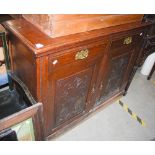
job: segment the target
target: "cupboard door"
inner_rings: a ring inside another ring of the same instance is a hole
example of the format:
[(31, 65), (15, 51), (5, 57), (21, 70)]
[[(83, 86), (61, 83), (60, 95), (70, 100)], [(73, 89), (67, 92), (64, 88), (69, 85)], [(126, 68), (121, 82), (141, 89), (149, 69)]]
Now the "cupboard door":
[(66, 66), (65, 66), (57, 70), (51, 75), (50, 79), (52, 79), (50, 83), (51, 88), (50, 90), (52, 94), (51, 95), (51, 102), (53, 101), (54, 114), (54, 118), (53, 123), (54, 121), (54, 127), (56, 127), (65, 122), (85, 112), (87, 108), (87, 106), (89, 95), (91, 91), (94, 80), (96, 75), (94, 74), (96, 70), (96, 64), (90, 64), (89, 66), (85, 66), (77, 64), (71, 64)]
[(132, 56), (132, 53), (126, 53), (128, 54), (120, 55), (122, 56), (111, 58), (107, 58), (109, 59), (107, 63), (108, 63), (108, 68), (106, 72), (107, 72), (105, 76), (105, 80), (102, 81), (100, 87), (101, 92), (100, 93), (100, 100), (104, 101), (109, 98), (120, 92), (121, 90), (122, 85), (127, 72), (130, 60)]
[(83, 59), (74, 59), (70, 59), (76, 57), (78, 52), (73, 51), (72, 53), (66, 53), (55, 58), (52, 57), (50, 58), (50, 62), (55, 62), (54, 58), (58, 61), (58, 64), (54, 66), (50, 65), (49, 72), (49, 94), (51, 94), (49, 99), (50, 103), (51, 109), (50, 117), (54, 119), (50, 122), (52, 127), (54, 129), (68, 122), (72, 121), (76, 117), (78, 117), (90, 109), (89, 104), (90, 106), (95, 95), (95, 88), (97, 75), (99, 68), (99, 66), (104, 55), (105, 47), (107, 46), (100, 45), (96, 47), (89, 48), (89, 53), (87, 58)]

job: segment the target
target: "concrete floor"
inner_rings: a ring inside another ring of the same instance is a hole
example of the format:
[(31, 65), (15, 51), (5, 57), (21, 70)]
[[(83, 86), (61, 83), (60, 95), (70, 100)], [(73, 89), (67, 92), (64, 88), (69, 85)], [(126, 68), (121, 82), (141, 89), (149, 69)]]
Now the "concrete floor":
[(119, 104), (114, 103), (109, 106), (82, 123), (55, 139), (55, 140), (60, 141), (77, 141), (79, 140), (84, 141), (89, 141), (120, 140), (155, 140), (155, 73), (153, 76), (151, 80), (150, 81), (146, 80), (146, 76), (141, 75), (139, 70), (137, 72), (133, 80), (126, 96), (122, 98), (121, 99), (122, 102), (127, 104), (130, 109), (135, 113), (143, 120), (145, 121), (146, 125), (144, 128), (139, 122), (132, 118), (130, 114), (125, 111)]

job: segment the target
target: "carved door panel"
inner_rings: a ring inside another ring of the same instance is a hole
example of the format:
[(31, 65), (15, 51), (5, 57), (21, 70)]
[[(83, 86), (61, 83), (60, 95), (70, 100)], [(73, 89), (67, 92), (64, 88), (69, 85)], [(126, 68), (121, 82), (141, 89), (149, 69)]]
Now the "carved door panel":
[(55, 94), (55, 117), (56, 115), (55, 121), (56, 125), (58, 125), (62, 123), (85, 111), (86, 106), (87, 98), (88, 93), (91, 82), (92, 72), (93, 72), (92, 68), (90, 68), (78, 73), (77, 73), (64, 78), (64, 77), (61, 78), (56, 80), (55, 87), (56, 85)]
[(103, 79), (100, 84), (99, 87), (100, 93), (97, 99), (96, 105), (97, 103), (97, 105), (113, 96), (118, 93), (122, 91), (122, 87), (124, 83), (127, 78), (126, 76), (127, 76), (130, 69), (131, 68), (130, 63), (132, 61), (133, 57), (133, 51), (129, 51), (131, 52), (126, 52), (125, 54), (119, 55), (115, 57), (111, 57), (113, 56), (110, 54), (107, 55), (107, 59), (106, 64), (107, 68), (106, 71), (104, 71)]

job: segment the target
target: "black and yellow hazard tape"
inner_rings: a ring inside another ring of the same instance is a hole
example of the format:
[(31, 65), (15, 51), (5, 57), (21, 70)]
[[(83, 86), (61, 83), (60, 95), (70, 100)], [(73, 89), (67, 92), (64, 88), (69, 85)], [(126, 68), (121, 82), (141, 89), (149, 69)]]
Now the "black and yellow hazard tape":
[(127, 105), (128, 104), (125, 104), (121, 101), (119, 100), (115, 103), (119, 103), (123, 108), (123, 109), (131, 115), (133, 119), (137, 120), (144, 128), (146, 125), (146, 123), (139, 117), (134, 113), (132, 111)]

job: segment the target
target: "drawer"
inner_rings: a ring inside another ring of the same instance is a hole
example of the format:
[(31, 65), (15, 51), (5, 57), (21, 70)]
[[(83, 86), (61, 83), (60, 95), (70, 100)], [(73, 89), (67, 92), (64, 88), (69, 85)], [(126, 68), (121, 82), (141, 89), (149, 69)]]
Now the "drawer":
[(104, 56), (104, 51), (106, 50), (107, 44), (99, 44), (101, 45), (92, 46), (88, 46), (77, 48), (73, 50), (67, 50), (63, 52), (64, 53), (58, 55), (58, 54), (53, 56), (49, 56), (49, 69), (54, 69), (58, 67), (62, 67), (61, 66), (76, 62), (80, 62), (79, 63), (84, 61), (88, 61), (88, 62), (102, 56), (103, 54)]
[(139, 44), (139, 43), (143, 37), (143, 33), (142, 31), (136, 34), (131, 33), (123, 37), (122, 37), (119, 39), (112, 41), (111, 46), (111, 51), (119, 50), (121, 49), (130, 50)]
[[(29, 92), (26, 86), (14, 75), (9, 73), (9, 76), (14, 83), (16, 87), (11, 91), (7, 89), (1, 92), (0, 97), (0, 140), (20, 140), (18, 141), (25, 140), (23, 141), (28, 140), (28, 141), (33, 140), (44, 140), (43, 123), (42, 114), (43, 116), (42, 109), (42, 104), (35, 101)], [(9, 137), (9, 133), (13, 133), (14, 137)]]
[(18, 141), (29, 141), (40, 140), (44, 140), (44, 139), (39, 132), (40, 128), (40, 124), (37, 124), (40, 122), (38, 116), (40, 112), (42, 105), (41, 103), (37, 103), (37, 104), (26, 108), (8, 116), (2, 119), (0, 119), (0, 137), (2, 137), (2, 133), (3, 133), (9, 130), (12, 131), (14, 131), (17, 135)]

